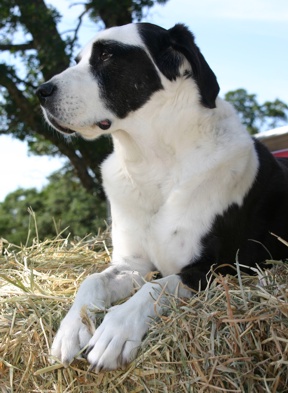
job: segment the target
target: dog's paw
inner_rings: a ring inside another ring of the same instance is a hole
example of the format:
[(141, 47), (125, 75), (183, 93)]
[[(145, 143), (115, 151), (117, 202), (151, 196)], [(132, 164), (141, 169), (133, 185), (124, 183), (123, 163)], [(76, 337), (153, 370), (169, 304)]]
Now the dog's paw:
[[(91, 327), (87, 323), (83, 323), (83, 315), (81, 315), (81, 312), (71, 309), (61, 323), (60, 327), (56, 335), (51, 348), (51, 361), (54, 362), (56, 358), (60, 360), (66, 368), (71, 363), (77, 354), (87, 345), (93, 334)], [(91, 324), (94, 323), (90, 320)]]
[(129, 363), (135, 359), (143, 337), (148, 329), (148, 324), (145, 317), (134, 311), (130, 310), (126, 310), (125, 303), (124, 304), (117, 306), (111, 308), (101, 324), (91, 339), (88, 344), (87, 352), (88, 354), (87, 359), (91, 365), (90, 369), (96, 372), (112, 370), (126, 367)]

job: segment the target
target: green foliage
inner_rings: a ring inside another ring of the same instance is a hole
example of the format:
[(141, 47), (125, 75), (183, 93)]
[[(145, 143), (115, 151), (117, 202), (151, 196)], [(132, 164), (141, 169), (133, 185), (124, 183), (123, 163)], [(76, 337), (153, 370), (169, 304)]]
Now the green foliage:
[(258, 103), (256, 94), (250, 94), (244, 89), (236, 89), (238, 90), (231, 91), (225, 94), (225, 99), (233, 105), (239, 114), (243, 123), (252, 135), (258, 132), (278, 127), (287, 123), (288, 117), (288, 105), (277, 98), (275, 101), (267, 101), (262, 104)]
[(91, 19), (97, 23), (101, 21), (104, 23), (105, 27), (108, 27), (130, 23), (134, 20), (139, 22), (144, 17), (146, 12), (156, 3), (164, 5), (168, 0), (123, 0), (119, 1), (111, 0), (88, 0), (85, 5), (87, 11)]
[[(63, 235), (69, 235), (84, 237), (88, 234), (97, 234), (98, 229), (105, 226), (105, 221), (107, 214), (107, 208), (106, 203), (94, 195), (88, 194), (81, 185), (78, 178), (70, 171), (61, 170), (50, 176), (49, 184), (39, 191), (34, 188), (30, 189), (19, 189), (14, 192), (10, 193), (0, 205), (0, 236), (15, 244), (26, 244), (27, 238), (29, 233), (29, 245), (37, 235), (42, 240), (55, 237), (58, 233), (67, 228)], [(37, 223), (37, 233), (31, 214), (27, 211), (31, 209), (35, 212)]]

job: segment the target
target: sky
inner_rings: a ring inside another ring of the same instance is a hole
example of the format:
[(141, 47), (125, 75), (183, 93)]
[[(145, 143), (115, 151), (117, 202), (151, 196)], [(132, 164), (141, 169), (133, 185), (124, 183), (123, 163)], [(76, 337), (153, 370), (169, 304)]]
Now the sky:
[[(239, 1), (223, 0), (169, 0), (165, 6), (157, 5), (150, 10), (145, 17), (144, 21), (160, 25), (165, 28), (169, 28), (180, 22), (186, 24), (196, 37), (196, 41), (208, 63), (216, 75), (221, 88), (220, 95), (224, 95), (227, 91), (239, 88), (244, 88), (250, 93), (256, 94), (260, 103), (278, 98), (288, 104), (288, 0), (243, 0)], [(6, 195), (20, 187), (27, 188), (34, 187), (41, 189), (47, 182), (47, 176), (63, 165), (63, 160), (28, 155), (26, 144), (6, 136), (0, 136), (0, 203)], [(64, 16), (58, 30), (64, 34), (75, 26), (78, 16), (82, 9), (80, 5), (71, 6), (77, 0), (46, 0), (46, 4), (53, 4)], [(85, 17), (83, 26), (80, 31), (80, 45), (84, 44), (94, 36), (99, 28)]]

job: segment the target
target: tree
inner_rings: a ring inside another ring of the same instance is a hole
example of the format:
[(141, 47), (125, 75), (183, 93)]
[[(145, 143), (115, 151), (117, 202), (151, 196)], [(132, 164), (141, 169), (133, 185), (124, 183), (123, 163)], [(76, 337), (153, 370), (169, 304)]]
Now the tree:
[(250, 94), (244, 89), (236, 89), (238, 90), (231, 91), (225, 94), (225, 99), (234, 105), (241, 118), (242, 122), (247, 128), (252, 135), (262, 130), (266, 130), (287, 124), (288, 116), (288, 105), (278, 99), (274, 101), (267, 101), (262, 104), (258, 103), (256, 94)]
[[(83, 4), (83, 10), (78, 19), (74, 31), (63, 37), (58, 31), (57, 26), (62, 17), (55, 8), (46, 4), (44, 0), (1, 0), (0, 15), (0, 51), (15, 55), (15, 61), (13, 65), (6, 61), (0, 62), (0, 101), (1, 105), (0, 114), (0, 134), (10, 134), (18, 139), (27, 141), (30, 152), (40, 155), (45, 154), (66, 156), (85, 189), (92, 194), (96, 194), (105, 199), (100, 184), (99, 164), (111, 152), (111, 143), (108, 138), (103, 137), (94, 142), (87, 142), (79, 138), (68, 144), (66, 140), (50, 129), (43, 120), (38, 101), (35, 96), (35, 90), (44, 80), (48, 80), (54, 75), (62, 71), (69, 66), (77, 44), (78, 34), (85, 13), (97, 23), (101, 20), (105, 27), (128, 23), (135, 19), (140, 21), (145, 10), (149, 9), (156, 3), (165, 4), (168, 0), (87, 0)], [(21, 42), (17, 44), (16, 37), (20, 34), (22, 38)], [(21, 66), (15, 66), (16, 62)]]
[[(83, 237), (89, 234), (93, 234), (97, 233), (98, 229), (105, 227), (106, 207), (106, 203), (98, 198), (86, 192), (80, 183), (79, 179), (74, 175), (72, 171), (65, 168), (51, 175), (49, 179), (49, 184), (39, 191), (34, 188), (30, 189), (19, 189), (9, 194), (0, 205), (0, 236), (15, 244), (26, 244), (28, 238), (28, 245), (37, 235), (42, 241), (46, 238), (53, 238), (60, 232), (64, 230), (64, 236), (69, 233), (73, 236)], [(33, 217), (27, 213), (33, 211), (35, 213), (37, 225), (33, 222)]]

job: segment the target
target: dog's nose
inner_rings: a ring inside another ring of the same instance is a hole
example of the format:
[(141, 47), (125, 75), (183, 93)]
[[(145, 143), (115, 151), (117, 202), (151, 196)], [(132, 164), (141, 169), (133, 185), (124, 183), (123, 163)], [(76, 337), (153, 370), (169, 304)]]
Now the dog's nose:
[(39, 99), (41, 104), (44, 105), (47, 100), (47, 98), (51, 97), (55, 92), (57, 89), (56, 85), (50, 82), (46, 82), (40, 86), (39, 87), (36, 91), (36, 93)]

